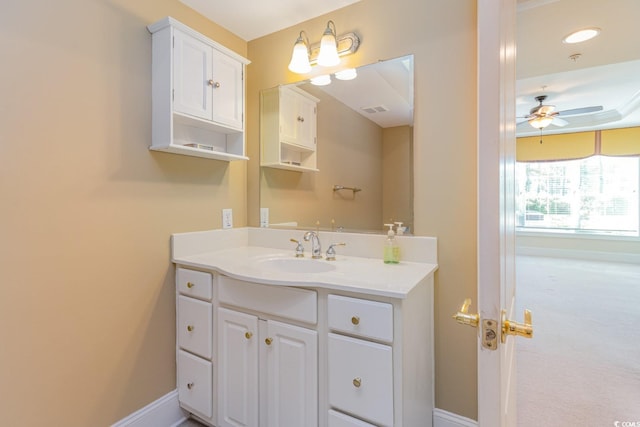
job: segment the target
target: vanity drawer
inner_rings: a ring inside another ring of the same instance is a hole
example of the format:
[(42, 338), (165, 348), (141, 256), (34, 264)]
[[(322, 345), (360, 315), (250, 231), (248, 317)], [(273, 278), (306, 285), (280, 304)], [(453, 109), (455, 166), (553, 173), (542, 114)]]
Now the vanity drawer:
[(212, 350), (212, 307), (211, 303), (206, 302), (183, 296), (178, 296), (178, 306), (177, 337), (179, 347), (183, 349), (209, 359), (211, 358)]
[(391, 343), (393, 340), (393, 307), (391, 304), (335, 295), (328, 295), (328, 321), (330, 329), (337, 331)]
[(328, 423), (328, 427), (377, 427), (372, 424), (363, 421), (349, 416), (333, 410), (329, 410)]
[(274, 315), (285, 318), (313, 324), (317, 324), (317, 293), (311, 290), (282, 286), (257, 284), (234, 279), (224, 276), (219, 276), (218, 299), (221, 303)]
[(181, 403), (198, 412), (208, 418), (212, 416), (212, 388), (213, 380), (212, 375), (213, 371), (211, 362), (205, 360), (181, 350), (179, 350), (177, 364), (177, 384), (179, 399)]
[(328, 340), (328, 373), (329, 403), (331, 407), (347, 412), (382, 426), (392, 426), (394, 413), (393, 388), (392, 348), (389, 346), (331, 333)]
[(178, 291), (181, 294), (210, 301), (212, 298), (212, 275), (208, 273), (181, 268), (178, 268), (176, 274), (176, 280)]

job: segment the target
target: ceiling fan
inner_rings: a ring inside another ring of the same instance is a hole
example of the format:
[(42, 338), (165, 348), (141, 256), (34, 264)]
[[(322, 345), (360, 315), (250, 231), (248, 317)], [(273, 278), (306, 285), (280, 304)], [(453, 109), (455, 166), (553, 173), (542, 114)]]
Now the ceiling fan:
[(547, 97), (546, 95), (535, 96), (535, 100), (540, 104), (531, 109), (528, 115), (519, 118), (527, 119), (517, 124), (528, 123), (533, 127), (541, 130), (551, 124), (561, 127), (567, 125), (569, 122), (557, 116), (570, 116), (595, 112), (603, 109), (603, 106), (592, 106), (559, 111), (554, 111), (556, 106), (543, 104)]

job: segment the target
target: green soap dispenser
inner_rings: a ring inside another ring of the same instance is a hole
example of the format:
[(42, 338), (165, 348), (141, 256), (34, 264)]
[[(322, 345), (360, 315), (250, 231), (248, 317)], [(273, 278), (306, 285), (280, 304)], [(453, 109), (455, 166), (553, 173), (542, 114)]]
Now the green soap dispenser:
[(395, 234), (393, 230), (393, 224), (385, 224), (383, 225), (390, 227), (387, 234), (388, 236), (385, 243), (384, 250), (384, 255), (383, 259), (385, 264), (398, 264), (400, 260), (400, 249), (395, 239)]

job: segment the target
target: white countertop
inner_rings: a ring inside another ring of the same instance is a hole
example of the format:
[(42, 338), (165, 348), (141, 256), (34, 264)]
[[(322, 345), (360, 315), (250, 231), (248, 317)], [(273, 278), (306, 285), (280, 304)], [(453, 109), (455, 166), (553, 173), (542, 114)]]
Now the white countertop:
[[(216, 244), (209, 248), (202, 244), (195, 250), (183, 250), (176, 241), (181, 235), (173, 235), (172, 260), (176, 265), (214, 271), (237, 279), (270, 285), (277, 285), (324, 288), (363, 293), (395, 298), (405, 298), (413, 288), (437, 270), (437, 264), (429, 262), (402, 261), (398, 264), (385, 264), (381, 259), (337, 254), (335, 261), (311, 260), (309, 253), (304, 262), (327, 264), (331, 271), (316, 273), (302, 273), (282, 271), (270, 264), (268, 260), (296, 260), (293, 248), (282, 249), (251, 245), (241, 239), (234, 239), (231, 234), (225, 249)], [(189, 239), (194, 237), (192, 232), (184, 235)], [(217, 231), (210, 236), (223, 237)], [(257, 229), (251, 233), (259, 233)]]

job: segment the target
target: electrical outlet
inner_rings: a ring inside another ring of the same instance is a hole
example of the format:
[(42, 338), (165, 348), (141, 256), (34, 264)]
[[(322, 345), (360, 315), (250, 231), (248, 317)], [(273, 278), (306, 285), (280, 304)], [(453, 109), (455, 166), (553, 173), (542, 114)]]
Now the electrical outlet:
[(232, 209), (228, 208), (230, 209), (222, 209), (222, 228), (224, 229), (228, 229), (233, 227)]
[(260, 227), (264, 228), (268, 228), (269, 226), (269, 208), (260, 208)]

